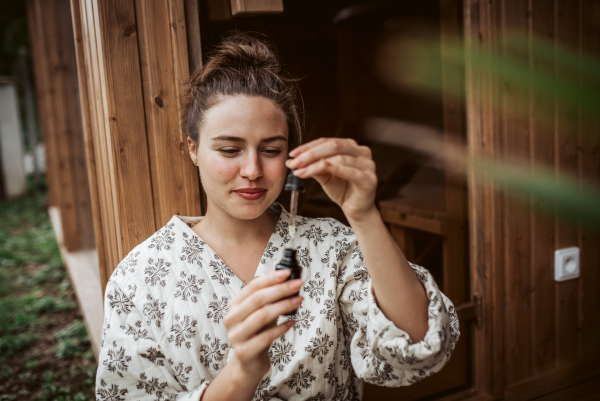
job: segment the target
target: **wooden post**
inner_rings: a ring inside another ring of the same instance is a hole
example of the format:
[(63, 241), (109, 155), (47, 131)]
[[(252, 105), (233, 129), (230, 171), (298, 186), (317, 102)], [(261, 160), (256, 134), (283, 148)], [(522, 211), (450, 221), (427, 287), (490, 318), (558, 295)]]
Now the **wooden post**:
[(71, 16), (68, 0), (29, 0), (27, 4), (28, 24), (30, 31), (40, 126), (43, 141), (46, 147), (47, 181), (49, 192), (49, 205), (59, 207), (64, 244), (67, 250), (72, 251), (94, 247), (92, 218), (80, 108), (78, 98), (78, 87)]
[(181, 92), (189, 73), (188, 46), (185, 9), (196, 9), (183, 0), (154, 1), (72, 0), (72, 9), (78, 11), (74, 25), (80, 24), (82, 44), (78, 48), (80, 77), (86, 77), (80, 82), (87, 87), (81, 101), (89, 111), (88, 136), (95, 163), (98, 198), (98, 210), (94, 212), (94, 219), (100, 228), (104, 253), (104, 263), (100, 265), (103, 288), (118, 263), (131, 250), (167, 222), (174, 214), (200, 215), (200, 203), (198, 173), (188, 156), (186, 139), (182, 133), (179, 116)]

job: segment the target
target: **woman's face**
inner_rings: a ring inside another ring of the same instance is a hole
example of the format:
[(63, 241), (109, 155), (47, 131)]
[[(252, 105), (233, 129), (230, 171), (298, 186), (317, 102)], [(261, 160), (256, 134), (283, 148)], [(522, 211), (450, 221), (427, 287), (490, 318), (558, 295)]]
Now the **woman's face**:
[(202, 185), (207, 195), (208, 209), (217, 208), (236, 218), (245, 220), (259, 217), (275, 201), (282, 189), (286, 175), (285, 161), (288, 157), (288, 132), (286, 118), (281, 108), (268, 98), (239, 95), (227, 99), (208, 110), (201, 130), (197, 150), (189, 139), (191, 158), (197, 158)]

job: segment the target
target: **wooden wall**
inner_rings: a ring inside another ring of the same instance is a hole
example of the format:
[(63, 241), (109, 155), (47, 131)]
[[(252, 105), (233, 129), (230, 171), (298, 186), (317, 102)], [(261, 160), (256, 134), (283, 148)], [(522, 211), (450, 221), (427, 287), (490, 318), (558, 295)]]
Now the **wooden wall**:
[(42, 138), (46, 148), (47, 180), (50, 206), (59, 207), (65, 247), (70, 251), (94, 247), (94, 236), (91, 206), (82, 128), (82, 118), (80, 109), (73, 32), (71, 26), (69, 0), (27, 0), (27, 14), (34, 67), (38, 113)]
[(84, 111), (89, 157), (93, 162), (91, 185), (97, 188), (97, 208), (94, 212), (94, 220), (100, 228), (98, 243), (101, 277), (104, 288), (111, 273), (132, 248), (147, 238), (166, 223), (174, 214), (200, 215), (200, 196), (198, 174), (188, 155), (186, 139), (182, 133), (179, 116), (181, 91), (191, 66), (199, 65), (199, 43), (198, 11), (196, 2), (187, 0), (130, 0), (126, 1), (106, 0), (71, 0), (74, 19), (80, 85), (86, 89), (82, 90), (81, 104)]
[[(530, 397), (588, 378), (600, 375), (600, 301), (597, 294), (600, 289), (600, 238), (575, 222), (570, 224), (551, 216), (540, 215), (530, 206), (516, 203), (490, 186), (471, 184), (469, 197), (470, 209), (472, 290), (475, 295), (484, 295), (484, 329), (476, 332), (475, 373), (475, 387), (482, 393), (488, 393), (497, 398)], [(470, 149), (492, 158), (510, 154), (524, 159), (533, 171), (546, 167), (558, 173), (569, 173), (582, 183), (600, 185), (600, 126), (598, 116), (590, 116), (576, 106), (566, 106), (550, 96), (531, 90), (520, 90), (512, 83), (484, 74), (467, 66), (467, 127)], [(566, 46), (576, 53), (600, 56), (600, 3), (590, 0), (465, 0), (465, 34), (468, 47), (507, 56), (510, 51), (507, 40), (511, 32), (519, 31), (529, 38), (538, 37), (558, 46)], [(581, 278), (555, 283), (553, 273), (553, 250), (577, 245), (581, 251)], [(565, 70), (532, 51), (525, 39), (525, 51), (518, 57), (533, 71), (549, 71), (559, 80), (566, 77), (584, 82), (584, 74)]]

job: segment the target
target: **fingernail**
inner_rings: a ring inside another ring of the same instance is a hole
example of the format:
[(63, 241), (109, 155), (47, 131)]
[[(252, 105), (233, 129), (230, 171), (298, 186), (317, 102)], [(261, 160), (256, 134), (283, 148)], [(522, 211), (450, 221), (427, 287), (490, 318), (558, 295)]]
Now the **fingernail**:
[(286, 322), (286, 324), (288, 327), (292, 327), (295, 323), (295, 320), (290, 320)]
[(287, 278), (291, 273), (291, 270), (287, 269), (281, 269), (283, 270), (279, 270), (276, 274), (277, 279), (281, 279), (280, 280)]
[(299, 289), (302, 285), (303, 284), (302, 280), (294, 280), (290, 282), (289, 287), (290, 289), (295, 290)]
[(298, 306), (302, 303), (303, 299), (304, 298), (299, 296), (297, 297), (296, 297), (291, 300), (293, 304), (293, 305)]
[(307, 170), (307, 167), (306, 167), (299, 169), (295, 169), (293, 172), (294, 175), (299, 177), (303, 175), (304, 175)]

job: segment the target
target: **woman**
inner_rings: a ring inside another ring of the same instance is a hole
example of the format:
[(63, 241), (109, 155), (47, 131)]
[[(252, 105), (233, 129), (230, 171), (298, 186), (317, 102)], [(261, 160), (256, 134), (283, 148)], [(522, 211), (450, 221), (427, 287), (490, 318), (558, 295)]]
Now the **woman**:
[[(227, 37), (205, 66), (191, 77), (185, 115), (190, 156), (198, 169), (208, 201), (205, 217), (173, 217), (168, 224), (132, 251), (117, 267), (106, 288), (105, 319), (97, 380), (97, 400), (142, 400), (166, 399), (189, 400), (361, 400), (363, 381), (385, 386), (407, 385), (439, 371), (449, 358), (459, 336), (458, 322), (452, 303), (440, 292), (430, 274), (423, 268), (409, 264), (385, 228), (373, 201), (377, 182), (370, 150), (347, 139), (324, 138), (301, 145), (298, 114), (294, 105), (295, 83), (281, 76), (273, 49), (262, 41), (241, 33)], [(330, 198), (341, 207), (352, 228), (331, 219), (299, 218), (294, 241), (288, 233), (288, 213), (275, 201), (283, 187), (288, 167), (299, 177), (316, 179)], [(285, 248), (297, 248), (299, 262), (303, 266), (302, 279), (286, 281), (287, 273), (273, 271)], [(292, 319), (284, 315), (298, 308)]]

